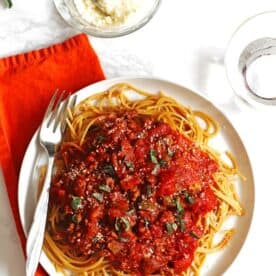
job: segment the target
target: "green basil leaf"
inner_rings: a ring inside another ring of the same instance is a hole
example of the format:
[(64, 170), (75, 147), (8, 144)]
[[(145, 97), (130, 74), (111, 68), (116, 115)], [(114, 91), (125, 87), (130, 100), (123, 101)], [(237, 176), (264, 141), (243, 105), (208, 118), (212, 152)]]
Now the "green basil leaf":
[(71, 218), (72, 222), (76, 223), (77, 225), (78, 223), (77, 216), (75, 213)]
[(172, 228), (175, 232), (176, 231), (178, 227), (176, 223), (172, 223)]
[(130, 223), (128, 219), (124, 217), (121, 217), (121, 220), (125, 227), (126, 232), (128, 229), (129, 231), (130, 225)]
[(103, 194), (101, 193), (93, 193), (92, 196), (100, 202), (103, 202)]
[(99, 185), (99, 190), (109, 193), (111, 192), (111, 190), (109, 186), (107, 185), (102, 184), (104, 185)]
[(174, 231), (172, 225), (172, 223), (166, 222), (165, 227), (166, 225), (166, 229), (169, 235), (173, 235), (172, 234)]
[(128, 239), (123, 237), (119, 237), (119, 239), (120, 241), (126, 243), (130, 241)]
[(120, 217), (122, 218), (116, 218), (115, 223), (115, 230), (119, 233), (123, 231), (123, 230), (128, 231), (130, 228), (130, 223), (128, 219), (124, 217)]
[(192, 231), (188, 234), (190, 234), (190, 236), (196, 239), (200, 239), (200, 237)]
[(135, 209), (134, 208), (129, 210), (126, 212), (128, 215), (131, 215), (135, 213)]
[(106, 174), (112, 177), (115, 177), (115, 173), (116, 174), (114, 169), (112, 165), (111, 164), (107, 164), (102, 167), (102, 171)]
[(172, 223), (166, 222), (165, 227), (166, 225), (166, 229), (169, 235), (172, 235), (174, 231), (176, 231), (178, 227), (179, 226), (175, 223)]
[(75, 210), (79, 209), (81, 206), (81, 198), (76, 196), (73, 196), (70, 204), (72, 209)]
[(174, 151), (173, 151), (169, 148), (168, 147), (167, 152), (169, 157), (173, 157), (174, 153)]
[(154, 149), (150, 149), (150, 152), (149, 153), (151, 162), (155, 164), (158, 164), (157, 153)]
[(115, 223), (115, 230), (120, 233), (121, 231), (121, 229), (120, 218), (116, 218)]
[(190, 195), (188, 194), (190, 193), (184, 192), (184, 196), (187, 203), (192, 204), (194, 203), (194, 200), (192, 196)]
[(185, 228), (185, 221), (186, 220), (182, 219), (180, 221), (180, 228), (181, 232), (184, 232)]
[(175, 201), (175, 203), (178, 215), (182, 215), (184, 211), (184, 210), (182, 206), (179, 198), (178, 197)]
[(151, 173), (153, 175), (157, 175), (158, 174), (160, 169), (160, 165), (158, 164), (157, 163)]
[(102, 135), (98, 135), (96, 139), (96, 144), (100, 144), (106, 140), (106, 137)]
[(167, 166), (167, 162), (164, 160), (160, 160), (159, 164), (160, 164), (161, 167), (166, 167)]
[(131, 162), (127, 160), (124, 160), (124, 162), (127, 168), (132, 169), (134, 168), (134, 164)]

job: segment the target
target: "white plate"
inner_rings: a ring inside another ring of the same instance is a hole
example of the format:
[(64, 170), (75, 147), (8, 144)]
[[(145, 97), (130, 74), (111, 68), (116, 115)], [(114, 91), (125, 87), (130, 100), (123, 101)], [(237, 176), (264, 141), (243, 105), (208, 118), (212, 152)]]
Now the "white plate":
[[(240, 170), (247, 179), (246, 183), (239, 185), (237, 189), (246, 212), (243, 217), (233, 218), (227, 222), (227, 226), (234, 226), (237, 230), (236, 234), (229, 245), (223, 250), (208, 256), (200, 274), (209, 276), (222, 275), (235, 259), (243, 245), (247, 235), (250, 225), (252, 219), (254, 203), (254, 181), (250, 162), (245, 148), (238, 134), (226, 116), (207, 99), (179, 85), (164, 80), (140, 77), (135, 78), (120, 78), (102, 81), (82, 89), (77, 93), (79, 102), (91, 94), (105, 90), (115, 83), (122, 82), (128, 82), (138, 87), (155, 93), (161, 90), (181, 103), (190, 106), (194, 109), (200, 110), (212, 116), (219, 123), (221, 130), (218, 136), (213, 139), (212, 145), (217, 149), (221, 151), (230, 150), (237, 159)], [(25, 154), (20, 173), (19, 180), (18, 198), (20, 218), (25, 235), (29, 229), (36, 203), (38, 176), (37, 169), (40, 164), (45, 164), (45, 156), (38, 145), (36, 132), (32, 139)], [(40, 262), (46, 271), (51, 275), (56, 275), (54, 267), (45, 254), (42, 252)]]

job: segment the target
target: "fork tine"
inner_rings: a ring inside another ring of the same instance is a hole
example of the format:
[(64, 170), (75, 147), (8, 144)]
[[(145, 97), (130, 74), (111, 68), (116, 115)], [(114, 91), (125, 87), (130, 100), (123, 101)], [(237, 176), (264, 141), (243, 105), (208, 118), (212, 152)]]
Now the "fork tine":
[(63, 100), (63, 95), (64, 97), (65, 90), (63, 90), (60, 95), (56, 102), (55, 106), (53, 110), (49, 120), (47, 124), (47, 127), (51, 126), (50, 125), (57, 116), (59, 107), (62, 100)]
[(66, 116), (65, 112), (66, 114), (66, 109), (69, 103), (70, 97), (70, 95), (69, 95), (64, 102), (61, 103), (61, 107), (60, 107), (57, 115), (55, 119), (53, 131), (54, 133), (56, 130), (58, 125), (63, 122), (65, 116)]
[(43, 121), (43, 122), (46, 121), (46, 120), (50, 114), (51, 112), (55, 101), (59, 90), (57, 89), (56, 89), (50, 101), (44, 116)]
[[(68, 117), (68, 111), (65, 111), (64, 115), (65, 115), (61, 124), (61, 129), (62, 133), (64, 133), (66, 128), (66, 117)], [(78, 95), (74, 95), (72, 100), (67, 107), (68, 108), (73, 109), (76, 104), (77, 96)]]
[(77, 95), (74, 95), (73, 98), (72, 103), (71, 101), (70, 109), (73, 109), (75, 107), (77, 98)]

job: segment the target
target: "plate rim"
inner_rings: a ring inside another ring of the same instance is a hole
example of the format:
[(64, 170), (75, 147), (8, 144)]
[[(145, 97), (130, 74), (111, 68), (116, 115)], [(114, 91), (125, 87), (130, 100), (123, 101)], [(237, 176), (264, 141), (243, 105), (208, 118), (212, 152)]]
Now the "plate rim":
[[(88, 85), (74, 92), (74, 94), (81, 94), (90, 88), (96, 89), (95, 87), (99, 86), (99, 87), (111, 85), (121, 82), (130, 82), (137, 80), (154, 81), (152, 82), (163, 83), (180, 88), (181, 90), (185, 91), (185, 90), (192, 94), (201, 98), (209, 104), (215, 110), (222, 114), (229, 124), (234, 131), (245, 152), (252, 180), (252, 189), (253, 187), (252, 196), (253, 200), (251, 210), (251, 215), (249, 218), (248, 226), (241, 245), (238, 249), (234, 257), (229, 263), (225, 269), (223, 273), (228, 271), (240, 254), (245, 245), (248, 240), (249, 235), (252, 230), (252, 224), (254, 217), (256, 195), (255, 194), (256, 189), (255, 185), (255, 176), (253, 168), (251, 159), (246, 146), (238, 131), (234, 126), (232, 122), (223, 110), (216, 104), (206, 95), (198, 91), (190, 89), (181, 84), (166, 79), (153, 76), (137, 76), (125, 76), (107, 79)], [(25, 236), (27, 239), (27, 231), (26, 226), (24, 220), (24, 208), (21, 208), (20, 196), (20, 192), (23, 188), (23, 185), (21, 184), (24, 173), (23, 172), (23, 168), (26, 163), (27, 158), (30, 154), (31, 146), (37, 138), (39, 127), (38, 128), (33, 135), (25, 151), (23, 159), (21, 165), (18, 180), (18, 186), (17, 199), (20, 222)], [(40, 259), (40, 263), (49, 274), (48, 270), (43, 264)], [(42, 254), (41, 258), (46, 256), (42, 250)], [(103, 91), (102, 87), (99, 92)]]

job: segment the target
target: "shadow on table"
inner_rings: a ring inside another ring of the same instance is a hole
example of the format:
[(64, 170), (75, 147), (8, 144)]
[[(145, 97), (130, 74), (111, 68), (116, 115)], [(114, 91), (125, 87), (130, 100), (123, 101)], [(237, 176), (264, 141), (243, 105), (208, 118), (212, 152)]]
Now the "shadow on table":
[(208, 97), (214, 104), (218, 106), (222, 109), (226, 109), (233, 112), (241, 112), (245, 104), (235, 95), (228, 81), (224, 65), (224, 52), (220, 49), (211, 48), (207, 49), (200, 49), (198, 52), (194, 67), (196, 72), (197, 72), (194, 76), (194, 83), (197, 83), (198, 87), (198, 90)]

